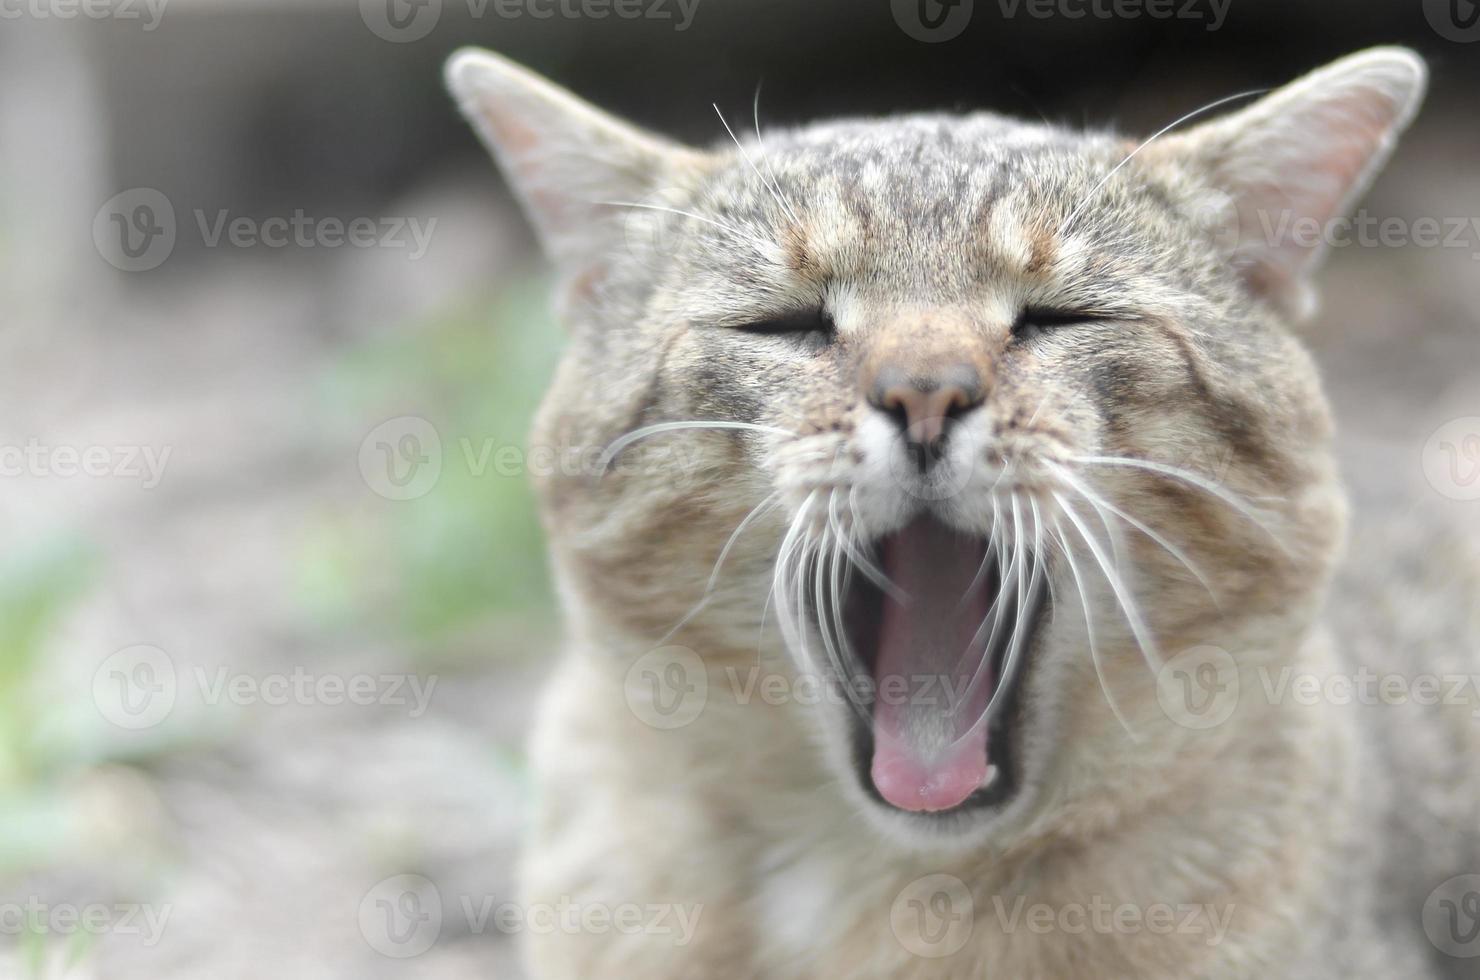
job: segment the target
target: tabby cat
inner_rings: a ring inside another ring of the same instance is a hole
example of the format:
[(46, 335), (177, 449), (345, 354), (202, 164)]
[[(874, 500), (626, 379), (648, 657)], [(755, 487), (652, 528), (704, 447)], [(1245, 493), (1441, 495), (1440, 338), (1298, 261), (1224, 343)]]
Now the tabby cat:
[[(535, 425), (535, 444), (584, 450), (537, 481), (569, 633), (531, 740), (536, 805), (522, 872), (525, 902), (575, 911), (526, 943), (534, 978), (1366, 978), (1474, 976), (1461, 928), (1435, 938), (1444, 921), (1480, 902), (1463, 873), (1480, 870), (1474, 705), (1401, 713), (1393, 706), (1294, 697), (1281, 678), (1415, 670), (1422, 649), (1474, 673), (1467, 647), (1444, 640), (1478, 636), (1471, 571), (1433, 573), (1422, 621), (1401, 617), (1357, 576), (1338, 590), (1356, 612), (1331, 614), (1348, 508), (1332, 455), (1332, 418), (1311, 359), (1294, 331), (1311, 313), (1321, 236), (1298, 233), (1340, 219), (1389, 155), (1423, 96), (1426, 67), (1411, 51), (1384, 47), (1352, 55), (1241, 107), (1225, 106), (1143, 141), (978, 113), (849, 119), (772, 132), (747, 118), (710, 149), (682, 146), (613, 118), (500, 56), (468, 49), (448, 62), (448, 83), (522, 201), (556, 270), (568, 348)], [(1415, 580), (1442, 557), (1415, 532), (1399, 544), (1429, 549)]]

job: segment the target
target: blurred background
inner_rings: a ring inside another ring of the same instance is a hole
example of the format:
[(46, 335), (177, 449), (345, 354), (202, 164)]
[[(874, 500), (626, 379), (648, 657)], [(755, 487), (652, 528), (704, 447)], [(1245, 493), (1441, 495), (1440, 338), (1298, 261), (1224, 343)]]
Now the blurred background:
[(1221, 95), (1274, 84), (1371, 43), (1409, 43), (1429, 58), (1435, 80), (1425, 112), (1364, 205), (1372, 217), (1441, 222), (1445, 243), (1390, 242), (1336, 249), (1324, 274), (1325, 308), (1309, 332), (1342, 421), (1342, 456), (1360, 502), (1385, 509), (1448, 509), (1473, 523), (1480, 476), (1480, 9), (1467, 0), (973, 0), (942, 8), (933, 0), (17, 0), (0, 0), (0, 693), (0, 978), (517, 978), (512, 936), (487, 913), (512, 898), (512, 863), (526, 798), (521, 742), (558, 630), (528, 478), (523, 436), (562, 342), (548, 309), (546, 271), (504, 187), (440, 86), (440, 62), (460, 44), (491, 46), (633, 120), (698, 143), (725, 137), (711, 103), (747, 120), (758, 87), (761, 125), (926, 108), (975, 108), (1146, 133)]

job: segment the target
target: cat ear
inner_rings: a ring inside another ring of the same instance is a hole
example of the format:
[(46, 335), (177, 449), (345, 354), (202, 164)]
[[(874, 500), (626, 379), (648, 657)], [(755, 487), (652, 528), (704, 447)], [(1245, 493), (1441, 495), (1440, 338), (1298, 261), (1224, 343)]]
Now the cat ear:
[(1251, 285), (1298, 319), (1310, 314), (1315, 303), (1307, 278), (1321, 257), (1331, 221), (1344, 217), (1390, 155), (1397, 137), (1415, 115), (1426, 86), (1426, 66), (1420, 57), (1404, 47), (1378, 47), (1345, 57), (1281, 88), (1243, 110), (1164, 141), (1157, 151), (1195, 161), (1234, 202), (1239, 232), (1234, 256)]
[(590, 272), (623, 244), (624, 224), (632, 210), (610, 202), (638, 202), (669, 184), (682, 171), (698, 167), (702, 155), (640, 130), (601, 111), (531, 71), (486, 50), (466, 48), (453, 54), (445, 68), (446, 84), (507, 177), (536, 230), (546, 252), (562, 273), (572, 277)]

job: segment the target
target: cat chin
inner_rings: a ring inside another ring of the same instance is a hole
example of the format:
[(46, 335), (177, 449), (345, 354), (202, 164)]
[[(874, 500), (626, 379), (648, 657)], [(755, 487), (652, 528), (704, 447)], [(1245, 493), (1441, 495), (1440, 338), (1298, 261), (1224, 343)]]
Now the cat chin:
[(923, 815), (909, 813), (868, 800), (862, 810), (874, 831), (904, 851), (929, 854), (974, 854), (986, 851), (1007, 851), (1021, 840), (1024, 831), (1030, 824), (1036, 792), (1023, 789), (1000, 806), (961, 808), (957, 811)]

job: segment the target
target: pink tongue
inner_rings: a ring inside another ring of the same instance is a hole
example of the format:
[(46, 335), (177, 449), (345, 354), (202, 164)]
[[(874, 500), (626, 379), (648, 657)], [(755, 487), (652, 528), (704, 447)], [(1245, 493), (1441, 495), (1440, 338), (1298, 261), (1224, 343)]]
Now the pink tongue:
[(875, 673), (874, 744), (871, 777), (880, 795), (892, 805), (908, 811), (941, 811), (958, 805), (989, 780), (986, 724), (978, 724), (996, 682), (986, 666), (970, 694), (967, 688), (985, 657), (985, 636), (971, 643), (990, 606), (990, 584), (985, 576), (966, 594), (978, 574), (984, 552), (981, 542), (958, 535), (932, 519), (922, 517), (884, 543), (882, 558), (886, 574), (908, 597), (903, 604), (885, 595)]

